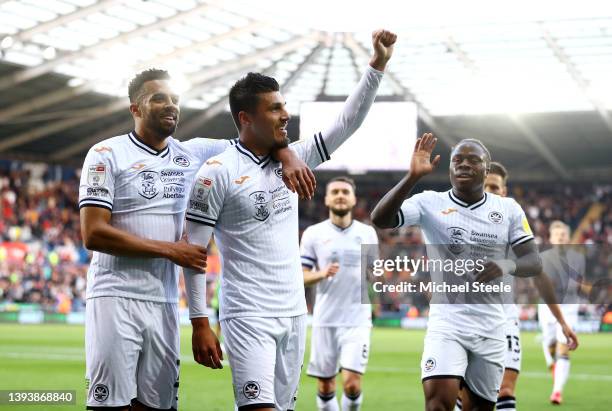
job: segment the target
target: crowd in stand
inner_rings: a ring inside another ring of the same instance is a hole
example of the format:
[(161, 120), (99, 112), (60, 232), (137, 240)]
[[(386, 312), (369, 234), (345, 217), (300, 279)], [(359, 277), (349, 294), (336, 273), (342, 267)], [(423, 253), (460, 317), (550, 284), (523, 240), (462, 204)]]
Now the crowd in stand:
[[(11, 303), (37, 303), (47, 311), (65, 313), (84, 310), (85, 300), (86, 273), (90, 254), (84, 247), (80, 238), (79, 213), (76, 207), (78, 195), (78, 171), (12, 162), (0, 163), (0, 309)], [(591, 244), (612, 244), (612, 186), (538, 184), (510, 186), (510, 193), (524, 208), (538, 244), (545, 245), (548, 240), (548, 226), (551, 221), (559, 219), (576, 229), (594, 202), (602, 205), (600, 217), (588, 223), (576, 242)], [(387, 183), (357, 180), (359, 201), (354, 211), (355, 219), (368, 223), (370, 211), (388, 188)], [(327, 212), (323, 202), (324, 180), (321, 180), (315, 200), (300, 203), (300, 230), (327, 218)], [(397, 230), (378, 231), (381, 244), (388, 246), (400, 244), (417, 245), (422, 243), (420, 231), (414, 227)], [(386, 311), (410, 313), (412, 308), (425, 309), (428, 300), (417, 297), (408, 305), (390, 295), (376, 307), (380, 316)], [(221, 270), (217, 255), (212, 251), (208, 279), (213, 283)], [(410, 272), (389, 272), (384, 275), (386, 283), (410, 280)], [(422, 188), (443, 190), (449, 187), (438, 186)], [(313, 292), (308, 290), (307, 297), (311, 300)], [(209, 287), (209, 292), (213, 293), (214, 287)]]

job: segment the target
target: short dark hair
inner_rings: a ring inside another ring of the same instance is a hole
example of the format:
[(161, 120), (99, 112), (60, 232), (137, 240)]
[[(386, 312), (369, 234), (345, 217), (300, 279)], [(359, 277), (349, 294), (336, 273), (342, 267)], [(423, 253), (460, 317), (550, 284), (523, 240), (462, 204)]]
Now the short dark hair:
[(355, 191), (356, 193), (356, 185), (353, 179), (347, 176), (337, 176), (328, 181), (327, 185), (326, 186), (326, 190), (327, 192), (327, 188), (331, 183), (336, 182), (343, 182), (349, 184), (352, 188), (354, 193)]
[(506, 168), (500, 163), (495, 161), (490, 162), (489, 174), (495, 174), (500, 176), (505, 184), (507, 180), (508, 176), (508, 172)]
[(248, 74), (236, 82), (231, 88), (229, 94), (229, 103), (233, 119), (239, 132), (241, 128), (238, 114), (242, 111), (253, 113), (258, 103), (258, 94), (263, 93), (280, 91), (280, 87), (278, 83), (274, 78), (258, 73), (249, 72)]
[(460, 141), (456, 144), (456, 145), (452, 147), (451, 152), (455, 150), (455, 148), (462, 144), (467, 143), (471, 143), (479, 146), (482, 148), (486, 155), (486, 161), (488, 166), (487, 169), (490, 167), (491, 159), (491, 155), (489, 151), (486, 147), (480, 140), (472, 138), (467, 138)]
[(135, 103), (138, 98), (140, 94), (141, 89), (145, 82), (155, 80), (166, 80), (170, 79), (170, 75), (166, 70), (156, 69), (147, 69), (137, 74), (130, 82), (128, 88), (128, 95), (131, 103)]

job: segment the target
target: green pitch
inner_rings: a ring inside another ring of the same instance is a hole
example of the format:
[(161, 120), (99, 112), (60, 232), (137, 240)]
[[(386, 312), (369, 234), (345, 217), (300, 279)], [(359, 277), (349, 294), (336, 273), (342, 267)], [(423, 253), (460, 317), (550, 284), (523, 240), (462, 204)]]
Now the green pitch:
[[(83, 410), (85, 397), (83, 326), (64, 325), (16, 325), (0, 324), (0, 389), (32, 390), (36, 389), (77, 390), (77, 406), (14, 406), (0, 405), (0, 410)], [(520, 410), (610, 410), (612, 401), (612, 334), (581, 335), (581, 348), (572, 356), (571, 375), (565, 391), (564, 404), (560, 409), (547, 404), (552, 382), (546, 369), (535, 333), (523, 333), (523, 371), (519, 380), (517, 396)], [(424, 331), (412, 331), (376, 328), (373, 332), (372, 348), (368, 371), (364, 378), (364, 410), (423, 410), (419, 365)], [(190, 328), (183, 328), (179, 405), (181, 410), (233, 410), (233, 398), (229, 368), (213, 371), (196, 364), (190, 356)], [(298, 395), (298, 410), (316, 410), (315, 402), (316, 380), (303, 374)]]

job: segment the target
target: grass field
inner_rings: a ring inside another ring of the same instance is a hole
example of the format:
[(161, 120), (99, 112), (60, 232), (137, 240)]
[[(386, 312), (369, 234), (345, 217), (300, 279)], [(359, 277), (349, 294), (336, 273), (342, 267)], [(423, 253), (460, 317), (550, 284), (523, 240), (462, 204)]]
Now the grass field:
[[(38, 389), (77, 390), (77, 406), (0, 406), (1, 410), (83, 410), (85, 396), (83, 327), (66, 325), (18, 325), (0, 324), (0, 389), (34, 390)], [(423, 410), (423, 401), (420, 380), (419, 362), (422, 348), (423, 332), (378, 328), (373, 331), (372, 349), (368, 370), (364, 378), (364, 411), (409, 410)], [(572, 357), (572, 374), (566, 388), (563, 410), (612, 410), (612, 334), (581, 335), (581, 347)], [(233, 398), (229, 367), (217, 372), (198, 365), (192, 360), (190, 350), (190, 328), (183, 328), (179, 405), (182, 411), (201, 410), (233, 410)], [(521, 411), (559, 409), (547, 404), (552, 381), (545, 369), (539, 344), (534, 333), (523, 333), (523, 368), (518, 387), (518, 406)], [(297, 410), (315, 410), (315, 380), (302, 375)]]

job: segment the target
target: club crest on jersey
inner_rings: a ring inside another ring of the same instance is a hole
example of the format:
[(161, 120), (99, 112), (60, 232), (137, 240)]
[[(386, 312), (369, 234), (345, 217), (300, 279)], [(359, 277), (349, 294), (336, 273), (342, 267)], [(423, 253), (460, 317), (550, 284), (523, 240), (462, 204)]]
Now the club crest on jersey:
[(279, 168), (274, 169), (274, 172), (277, 177), (281, 179), (282, 179), (283, 175), (282, 168), (279, 167)]
[(173, 162), (177, 165), (183, 167), (189, 167), (190, 163), (190, 162), (185, 156), (181, 155), (177, 156), (176, 155), (173, 159)]
[(97, 384), (93, 386), (93, 398), (98, 402), (105, 402), (109, 395), (109, 390), (107, 386), (103, 384)]
[(105, 181), (105, 174), (106, 168), (105, 164), (101, 163), (100, 164), (92, 165), (88, 167), (88, 173), (87, 180), (89, 185), (93, 187), (97, 187), (103, 185)]
[(258, 398), (260, 394), (260, 388), (259, 384), (255, 381), (247, 381), (243, 387), (243, 394), (246, 398), (251, 400), (254, 399)]
[(435, 359), (430, 357), (424, 362), (423, 367), (424, 371), (426, 372), (430, 372), (434, 370), (436, 366), (436, 362)]
[(458, 227), (449, 227), (447, 230), (450, 238), (449, 245), (449, 250), (454, 254), (459, 254), (463, 252), (465, 248), (466, 242), (465, 236), (469, 233), (465, 229)]
[(147, 199), (152, 199), (158, 194), (159, 190), (157, 186), (158, 178), (158, 173), (153, 171), (144, 171), (139, 174), (140, 182), (139, 191), (138, 191), (141, 196)]
[(496, 211), (493, 211), (489, 213), (488, 217), (490, 221), (496, 224), (501, 224), (503, 221), (503, 216), (500, 212)]
[(250, 194), (249, 197), (254, 203), (254, 211), (253, 218), (259, 221), (265, 221), (269, 217), (270, 213), (268, 207), (268, 203), (267, 194), (263, 191), (257, 191)]

